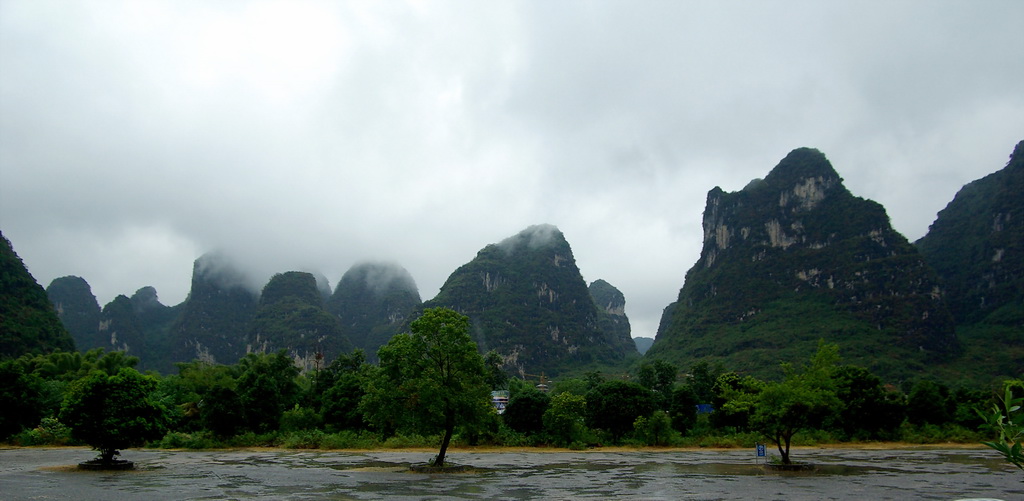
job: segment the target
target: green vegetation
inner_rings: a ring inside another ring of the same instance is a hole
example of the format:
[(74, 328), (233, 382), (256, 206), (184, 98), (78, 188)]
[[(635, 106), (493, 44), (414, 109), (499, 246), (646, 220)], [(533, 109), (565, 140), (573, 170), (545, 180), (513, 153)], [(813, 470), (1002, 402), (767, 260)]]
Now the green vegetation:
[(853, 196), (824, 156), (816, 150), (797, 149), (780, 162), (764, 180), (730, 194), (716, 188), (709, 193), (704, 216), (704, 241), (701, 257), (688, 272), (677, 301), (666, 309), (657, 339), (645, 356), (687, 366), (704, 359), (759, 377), (779, 378), (778, 361), (807, 357), (820, 337), (843, 346), (848, 359), (891, 381), (906, 380), (922, 373), (925, 367), (949, 360), (959, 354), (952, 316), (936, 296), (939, 278), (905, 237), (893, 230), (882, 205)]
[(155, 378), (143, 375), (130, 368), (123, 368), (115, 375), (107, 375), (101, 372), (94, 372), (74, 382), (70, 387), (60, 412), (59, 419), (70, 428), (72, 438), (87, 444), (100, 452), (100, 459), (106, 463), (112, 462), (119, 449), (144, 445), (149, 441), (161, 438), (165, 431), (166, 410), (152, 398), (158, 382)]
[(432, 464), (439, 467), (444, 465), (445, 456), (456, 426), (476, 427), (495, 411), (488, 403), (491, 388), (486, 383), (486, 371), (484, 362), (469, 334), (470, 325), (467, 317), (445, 308), (426, 309), (421, 316), (411, 323), (411, 333), (395, 335), (379, 352), (380, 368), (370, 380), (363, 404), (368, 419), (382, 427), (426, 432), (443, 431), (439, 452)]
[(0, 232), (0, 358), (18, 357), (24, 354), (38, 354), (56, 351), (74, 351), (74, 341), (59, 319), (45, 292), (28, 271), (8, 240)]
[(1024, 392), (1024, 381), (1017, 380), (1005, 382), (1003, 396), (993, 404), (988, 414), (978, 409), (978, 413), (992, 429), (998, 432), (998, 440), (983, 442), (983, 443), (999, 452), (1007, 461), (1024, 470), (1024, 415), (1024, 397), (1016, 395)]
[[(834, 345), (825, 344), (807, 364), (784, 368), (779, 379), (760, 379), (701, 361), (685, 370), (665, 361), (646, 363), (630, 374), (603, 374), (595, 371), (547, 382), (551, 391), (541, 392), (534, 384), (516, 379), (506, 381), (511, 400), (500, 417), (489, 404), (489, 392), (502, 382), (468, 337), (466, 318), (449, 310), (428, 310), (411, 333), (398, 336), (380, 350), (380, 365), (367, 364), (361, 350), (340, 356), (325, 368), (301, 371), (286, 353), (251, 354), (231, 366), (198, 361), (178, 365), (178, 374), (161, 377), (134, 372), (138, 359), (119, 352), (58, 353), (25, 356), (0, 363), (0, 406), (6, 410), (0, 421), (0, 430), (13, 445), (97, 444), (111, 451), (131, 445), (99, 443), (103, 430), (122, 430), (117, 434), (142, 436), (151, 447), (198, 448), (269, 446), (295, 448), (366, 448), (437, 447), (442, 460), (449, 447), (482, 444), (501, 446), (558, 446), (576, 449), (614, 445), (644, 446), (747, 447), (764, 438), (776, 441), (785, 462), (788, 445), (874, 441), (1004, 443), (1013, 452), (1013, 427), (998, 428), (993, 411), (1001, 408), (1003, 425), (1020, 426), (1016, 399), (1008, 404), (989, 387), (950, 387), (927, 378), (905, 383), (900, 389), (886, 384), (868, 369), (838, 363)], [(119, 417), (136, 412), (149, 417), (133, 420), (103, 418), (91, 429), (100, 407), (123, 409)], [(135, 395), (130, 403), (97, 403), (96, 394)], [(73, 409), (90, 409), (92, 418), (74, 417)], [(715, 412), (698, 413), (696, 404), (711, 404)], [(127, 391), (108, 389), (113, 383), (125, 386)]]
[(477, 253), (475, 258), (452, 273), (435, 298), (424, 303), (424, 307), (448, 307), (467, 315), (472, 322), (474, 339), (484, 350), (493, 350), (504, 357), (505, 367), (510, 373), (559, 375), (589, 367), (625, 367), (637, 354), (633, 341), (622, 327), (626, 317), (608, 314), (604, 308), (598, 308), (575, 262), (571, 248), (561, 232), (552, 225), (538, 225), (529, 228), (497, 244), (488, 245)]

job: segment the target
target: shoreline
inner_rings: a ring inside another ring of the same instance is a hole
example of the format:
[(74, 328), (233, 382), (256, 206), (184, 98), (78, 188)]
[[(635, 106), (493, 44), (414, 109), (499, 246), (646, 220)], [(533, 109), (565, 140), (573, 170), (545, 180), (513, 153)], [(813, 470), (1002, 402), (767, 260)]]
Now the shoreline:
[[(617, 453), (646, 452), (663, 453), (701, 451), (721, 451), (740, 450), (754, 447), (655, 447), (611, 446), (577, 449), (554, 447), (453, 446), (449, 446), (448, 453), (594, 453)], [(928, 444), (918, 444), (902, 442), (866, 442), (864, 443), (845, 443), (792, 446), (790, 450), (820, 450), (837, 449), (860, 450), (935, 450), (948, 449), (969, 450), (973, 449), (984, 450), (989, 448), (981, 443), (968, 443), (948, 442)], [(250, 447), (232, 447), (201, 449), (139, 447), (124, 450), (167, 451), (222, 451), (226, 452), (237, 451), (320, 452), (337, 452), (360, 453), (383, 452), (408, 453), (435, 453), (438, 447), (368, 448), (338, 449), (322, 448)], [(86, 446), (54, 446), (50, 445), (30, 446), (22, 446), (2, 444), (0, 450), (38, 449), (93, 450)], [(775, 451), (775, 444), (767, 444), (769, 450)]]

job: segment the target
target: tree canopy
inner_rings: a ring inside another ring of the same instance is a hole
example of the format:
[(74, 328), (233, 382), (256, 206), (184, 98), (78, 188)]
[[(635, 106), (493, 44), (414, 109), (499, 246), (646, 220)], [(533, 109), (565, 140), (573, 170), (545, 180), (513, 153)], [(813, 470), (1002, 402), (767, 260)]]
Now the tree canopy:
[(428, 432), (443, 432), (439, 453), (433, 462), (433, 466), (443, 466), (447, 449), (456, 426), (476, 424), (484, 420), (493, 410), (489, 404), (490, 390), (487, 384), (484, 361), (469, 334), (469, 318), (447, 308), (426, 309), (410, 326), (411, 333), (398, 334), (378, 351), (379, 369), (370, 382), (363, 406), (370, 420), (378, 427), (416, 430)]

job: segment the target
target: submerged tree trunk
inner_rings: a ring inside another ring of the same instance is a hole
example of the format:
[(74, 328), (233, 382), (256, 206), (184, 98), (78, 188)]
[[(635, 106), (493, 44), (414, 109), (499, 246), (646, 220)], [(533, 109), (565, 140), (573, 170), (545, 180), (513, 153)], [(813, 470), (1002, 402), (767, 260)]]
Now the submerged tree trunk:
[(785, 465), (791, 464), (790, 455), (790, 446), (792, 434), (783, 433), (775, 438), (776, 443), (781, 456), (782, 463)]
[(446, 451), (449, 445), (454, 429), (454, 414), (450, 411), (446, 412), (445, 423), (445, 430), (439, 452), (432, 466), (439, 467), (444, 466), (444, 460), (446, 455)]
[(105, 448), (100, 450), (100, 456), (101, 460), (105, 463), (110, 463), (114, 461), (114, 456), (118, 454), (118, 451), (112, 448)]

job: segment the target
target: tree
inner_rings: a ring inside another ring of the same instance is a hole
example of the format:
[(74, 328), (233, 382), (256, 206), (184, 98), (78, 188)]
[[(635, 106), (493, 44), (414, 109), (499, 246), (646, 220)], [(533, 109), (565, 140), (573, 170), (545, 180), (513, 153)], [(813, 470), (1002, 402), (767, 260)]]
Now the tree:
[(918, 380), (910, 390), (907, 403), (907, 417), (909, 422), (916, 425), (925, 424), (942, 424), (951, 422), (956, 411), (956, 403), (946, 385), (929, 380)]
[(685, 433), (696, 424), (697, 418), (697, 409), (698, 401), (696, 395), (691, 386), (686, 385), (677, 387), (673, 390), (669, 413), (672, 427), (679, 432)]
[(97, 371), (73, 383), (60, 412), (60, 420), (71, 428), (72, 437), (89, 445), (100, 452), (100, 459), (105, 463), (112, 463), (115, 455), (119, 454), (118, 449), (143, 445), (148, 441), (160, 438), (166, 430), (166, 409), (152, 398), (158, 382), (151, 376), (145, 376), (130, 368), (123, 368), (115, 375), (110, 376), (102, 372)]
[(654, 392), (656, 402), (655, 402), (657, 409), (667, 410), (671, 403), (673, 390), (677, 378), (678, 368), (674, 365), (663, 360), (657, 360), (652, 363), (642, 362), (638, 371), (638, 375), (639, 383), (644, 387)]
[(3, 410), (0, 414), (0, 441), (19, 432), (24, 428), (37, 425), (44, 414), (45, 404), (44, 399), (43, 381), (37, 376), (33, 374), (26, 374), (20, 366), (13, 361), (2, 361), (0, 365), (0, 406)]
[(544, 428), (556, 443), (563, 445), (571, 445), (582, 440), (586, 428), (584, 422), (587, 406), (587, 402), (585, 397), (571, 393), (565, 392), (552, 397), (548, 407), (543, 416)]
[(543, 429), (543, 416), (548, 408), (551, 398), (546, 393), (528, 387), (523, 391), (513, 394), (502, 416), (503, 421), (512, 429), (521, 433), (540, 433)]
[(484, 361), (470, 335), (468, 317), (447, 308), (430, 308), (410, 324), (411, 333), (398, 334), (378, 351), (379, 368), (371, 379), (362, 406), (371, 422), (380, 428), (409, 429), (431, 432), (442, 431), (443, 435), (438, 454), (432, 464), (438, 467), (443, 466), (448, 447), (456, 426), (477, 424), (485, 420), (494, 411), (490, 404), (490, 393)]
[(292, 407), (298, 397), (299, 388), (295, 380), (300, 371), (287, 355), (284, 349), (273, 355), (265, 354), (249, 354), (240, 360), (238, 366), (241, 371), (237, 381), (236, 389), (247, 427), (253, 431), (263, 433), (276, 430), (284, 411)]
[(842, 402), (835, 425), (844, 432), (847, 438), (857, 437), (878, 439), (892, 433), (898, 428), (905, 418), (905, 407), (902, 394), (892, 391), (887, 391), (882, 384), (880, 379), (866, 369), (850, 365), (844, 365), (836, 368), (834, 376), (837, 397)]
[(783, 464), (791, 464), (790, 447), (793, 435), (800, 430), (821, 426), (840, 407), (840, 402), (836, 396), (832, 377), (838, 357), (838, 345), (821, 343), (810, 363), (803, 371), (794, 370), (789, 364), (783, 364), (784, 381), (766, 383), (758, 394), (734, 393), (734, 398), (725, 404), (725, 408), (735, 407), (750, 411), (749, 426), (766, 435), (777, 445)]
[(363, 415), (358, 405), (365, 394), (364, 383), (368, 367), (365, 363), (365, 356), (362, 350), (356, 349), (349, 355), (343, 355), (336, 358), (324, 372), (321, 383), (329, 385), (320, 400), (320, 407), (323, 421), (330, 429), (339, 430), (348, 430), (361, 429), (365, 427)]
[(633, 429), (633, 425), (638, 417), (645, 417), (651, 414), (655, 409), (655, 397), (651, 391), (637, 383), (622, 381), (610, 381), (600, 385), (587, 394), (587, 422), (590, 427), (603, 429), (612, 435), (613, 440), (617, 441), (626, 433)]
[(1024, 471), (1024, 415), (1024, 397), (1018, 397), (1013, 394), (1015, 388), (1019, 391), (1024, 388), (1024, 381), (1018, 380), (1004, 382), (1004, 395), (992, 406), (990, 414), (978, 410), (979, 416), (986, 421), (995, 432), (999, 433), (996, 441), (981, 442), (985, 445), (999, 452), (1007, 461)]

